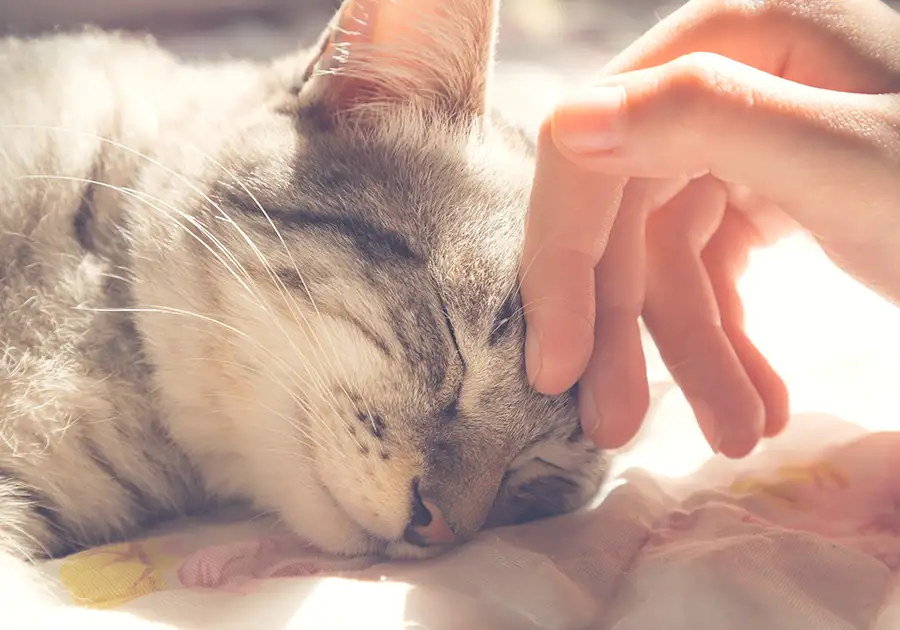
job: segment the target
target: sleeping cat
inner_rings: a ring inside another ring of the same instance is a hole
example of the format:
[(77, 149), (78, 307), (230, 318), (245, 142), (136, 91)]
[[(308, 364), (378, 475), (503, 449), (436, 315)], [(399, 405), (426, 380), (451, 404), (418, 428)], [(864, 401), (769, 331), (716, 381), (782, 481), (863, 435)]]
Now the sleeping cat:
[(467, 539), (483, 527), (521, 522), (578, 509), (596, 494), (607, 462), (579, 430), (574, 394), (546, 397), (529, 388), (523, 369), (524, 324), (516, 280), (534, 155), (525, 139), (490, 110), (488, 96), (498, 7), (489, 0), (347, 0), (314, 49), (261, 65), (239, 62), (183, 64), (147, 41), (96, 32), (0, 42), (0, 340), (0, 545), (9, 557), (48, 558), (135, 534), (154, 520), (237, 499), (279, 516), (296, 534), (329, 552), (406, 558), (428, 555)]

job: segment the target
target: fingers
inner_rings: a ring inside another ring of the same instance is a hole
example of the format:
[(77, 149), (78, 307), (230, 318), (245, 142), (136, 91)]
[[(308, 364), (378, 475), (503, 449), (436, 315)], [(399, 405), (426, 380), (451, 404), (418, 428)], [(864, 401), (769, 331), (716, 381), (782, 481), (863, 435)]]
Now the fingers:
[(693, 182), (664, 208), (650, 217), (647, 227), (647, 290), (644, 309), (644, 320), (659, 348), (661, 355), (694, 411), (702, 432), (714, 450), (731, 457), (743, 457), (756, 445), (765, 428), (765, 406), (723, 327), (714, 290), (701, 259), (701, 252), (718, 228), (723, 216), (726, 200), (724, 186), (707, 176)]
[(649, 394), (639, 321), (644, 302), (646, 267), (645, 222), (649, 211), (664, 204), (686, 184), (683, 180), (646, 180), (632, 179), (626, 186), (620, 208), (604, 255), (596, 270), (596, 315), (594, 348), (590, 362), (581, 381), (581, 420), (585, 433), (597, 443), (608, 448), (618, 448), (634, 438), (643, 420), (649, 403)]
[[(883, 172), (885, 138), (897, 135), (883, 118), (878, 97), (830, 92), (792, 83), (722, 57), (703, 53), (686, 56), (663, 66), (619, 75), (613, 84), (587, 91), (582, 96), (559, 107), (551, 119), (553, 139), (563, 153), (580, 166), (602, 172), (648, 177), (711, 174), (724, 181), (740, 183), (768, 198), (788, 212), (808, 230), (855, 229), (852, 213), (821, 212), (857, 200), (860, 182), (871, 182)], [(790, 168), (791, 177), (784, 177), (785, 168)]]
[(526, 368), (529, 380), (538, 391), (547, 394), (557, 394), (569, 388), (576, 382), (588, 363), (593, 345), (595, 307), (594, 270), (605, 248), (621, 197), (625, 178), (606, 177), (577, 167), (564, 158), (553, 144), (548, 124), (544, 126), (539, 137), (537, 164), (528, 218), (520, 273), (521, 289), (526, 318)]
[(720, 315), (722, 328), (740, 362), (762, 401), (765, 411), (764, 437), (774, 437), (784, 429), (789, 419), (789, 399), (787, 387), (765, 358), (747, 336), (744, 329), (742, 303), (737, 291), (737, 282), (746, 265), (749, 249), (761, 239), (743, 214), (729, 206), (726, 210), (718, 229), (703, 251), (701, 257), (713, 290)]

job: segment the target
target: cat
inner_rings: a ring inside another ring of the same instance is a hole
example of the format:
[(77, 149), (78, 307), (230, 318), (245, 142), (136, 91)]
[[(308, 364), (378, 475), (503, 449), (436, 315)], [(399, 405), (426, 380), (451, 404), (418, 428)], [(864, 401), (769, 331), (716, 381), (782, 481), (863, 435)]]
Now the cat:
[(300, 537), (329, 553), (409, 558), (428, 556), (465, 541), (485, 527), (519, 523), (581, 509), (596, 495), (609, 463), (579, 428), (575, 391), (544, 397), (530, 388), (523, 369), (524, 319), (516, 284), (535, 154), (529, 140), (494, 111), (489, 100), (498, 14), (497, 0), (345, 0), (314, 47), (262, 64), (239, 61), (188, 63), (135, 36), (94, 31), (0, 42), (0, 340), (0, 570), (135, 535), (154, 522), (236, 499), (276, 515)]

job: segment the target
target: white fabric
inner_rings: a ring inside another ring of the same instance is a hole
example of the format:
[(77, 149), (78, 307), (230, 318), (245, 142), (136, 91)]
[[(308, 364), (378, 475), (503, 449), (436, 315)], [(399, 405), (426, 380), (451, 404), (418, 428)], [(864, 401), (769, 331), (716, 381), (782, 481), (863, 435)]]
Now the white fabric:
[[(470, 544), (434, 560), (378, 565), (373, 559), (328, 559), (303, 546), (270, 523), (186, 525), (142, 542), (93, 550), (44, 567), (63, 595), (102, 608), (113, 608), (178, 629), (307, 630), (428, 628), (438, 630), (616, 629), (718, 630), (891, 629), (900, 628), (900, 432), (889, 432), (900, 405), (900, 314), (827, 267), (798, 240), (759, 255), (741, 289), (751, 305), (748, 322), (751, 333), (789, 381), (796, 413), (788, 432), (742, 462), (710, 457), (679, 393), (670, 386), (657, 358), (649, 364), (657, 393), (650, 425), (638, 443), (618, 460), (616, 481), (599, 507), (591, 511), (519, 527), (485, 532)], [(839, 421), (831, 411), (858, 422)]]

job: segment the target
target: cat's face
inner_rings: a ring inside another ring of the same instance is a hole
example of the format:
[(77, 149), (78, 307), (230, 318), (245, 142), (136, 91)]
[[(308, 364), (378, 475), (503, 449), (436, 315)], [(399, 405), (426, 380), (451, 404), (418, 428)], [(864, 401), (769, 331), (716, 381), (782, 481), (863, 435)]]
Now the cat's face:
[[(516, 523), (575, 510), (595, 495), (606, 468), (603, 456), (580, 432), (574, 395), (544, 397), (531, 389), (524, 374), (524, 319), (516, 280), (534, 158), (527, 143), (515, 132), (487, 113), (484, 91), (493, 38), (494, 3), (478, 0), (449, 2), (461, 15), (446, 14), (438, 2), (365, 2), (379, 17), (372, 55), (363, 55), (367, 70), (387, 69), (377, 82), (347, 64), (336, 74), (302, 76), (278, 104), (276, 113), (243, 130), (227, 160), (239, 181), (219, 184), (213, 192), (248, 237), (229, 242), (257, 290), (253, 296), (235, 286), (221, 297), (223, 312), (241, 314), (235, 327), (250, 331), (245, 353), (257, 362), (244, 388), (272, 409), (268, 427), (242, 433), (245, 449), (266, 489), (256, 493), (302, 535), (329, 550), (350, 553), (376, 551), (397, 557), (428, 554), (443, 543), (467, 539), (484, 526)], [(391, 37), (410, 41), (410, 22), (427, 23), (456, 37), (404, 68), (390, 53)], [(326, 41), (320, 54), (327, 59), (336, 43)], [(345, 4), (343, 25), (357, 3)]]

